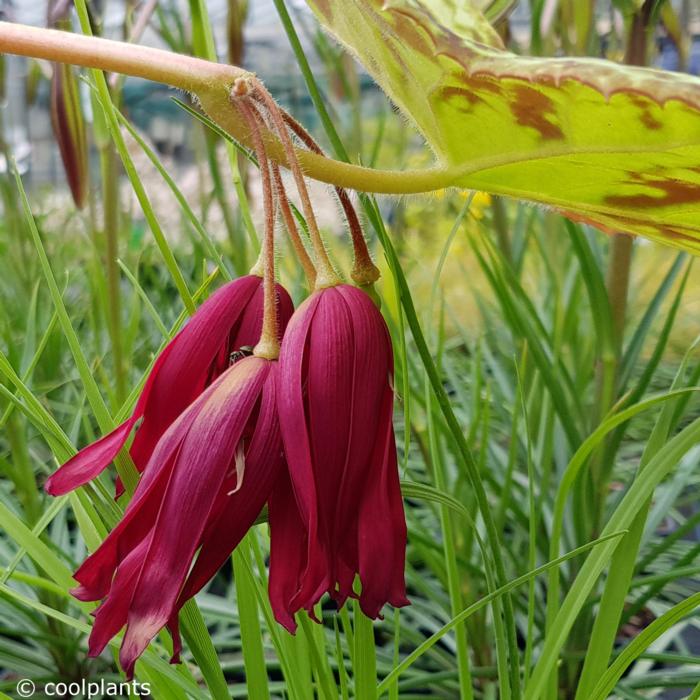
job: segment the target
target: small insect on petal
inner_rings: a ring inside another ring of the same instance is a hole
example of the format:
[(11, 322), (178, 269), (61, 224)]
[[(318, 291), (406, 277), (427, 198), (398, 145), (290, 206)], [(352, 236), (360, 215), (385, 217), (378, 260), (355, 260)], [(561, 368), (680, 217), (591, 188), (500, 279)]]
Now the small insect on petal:
[[(247, 350), (256, 343), (260, 335), (263, 303), (262, 281), (258, 276), (248, 275), (224, 285), (205, 301), (184, 327), (163, 350), (154, 364), (131, 416), (111, 433), (83, 449), (50, 477), (44, 486), (50, 495), (62, 495), (86, 483), (101, 473), (124, 446), (137, 422), (142, 421), (130, 449), (130, 455), (140, 473), (145, 469), (159, 440), (178, 417), (198, 396), (230, 366), (232, 354), (238, 361), (249, 354)], [(277, 285), (280, 336), (284, 330), (293, 310), (293, 304), (285, 289)], [(123, 491), (118, 482), (117, 495)]]

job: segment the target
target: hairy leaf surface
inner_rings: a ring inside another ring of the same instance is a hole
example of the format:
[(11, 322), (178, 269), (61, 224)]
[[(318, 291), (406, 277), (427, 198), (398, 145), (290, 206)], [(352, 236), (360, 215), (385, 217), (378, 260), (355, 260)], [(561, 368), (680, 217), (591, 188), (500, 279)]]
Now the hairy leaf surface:
[(700, 254), (700, 79), (651, 69), (629, 67), (597, 59), (520, 57), (505, 50), (497, 33), (474, 6), (451, 0), (307, 0), (323, 24), (356, 55), (399, 108), (410, 117), (432, 147), (441, 165), (454, 172), (453, 184), (543, 203), (606, 230), (638, 234)]

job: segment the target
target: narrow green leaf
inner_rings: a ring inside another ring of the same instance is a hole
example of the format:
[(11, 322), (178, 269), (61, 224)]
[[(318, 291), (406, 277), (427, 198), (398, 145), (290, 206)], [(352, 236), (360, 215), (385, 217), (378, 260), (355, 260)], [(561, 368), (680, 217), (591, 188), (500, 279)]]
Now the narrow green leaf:
[(242, 646), (245, 667), (247, 692), (251, 700), (268, 700), (270, 696), (268, 685), (268, 677), (266, 668), (262, 643), (262, 633), (258, 613), (258, 606), (250, 564), (246, 565), (246, 561), (250, 562), (250, 549), (246, 537), (233, 552), (233, 567)]
[[(576, 619), (599, 576), (615, 550), (617, 543), (606, 543), (589, 554), (569, 590), (559, 611), (548, 629), (539, 660), (535, 667), (525, 694), (526, 700), (535, 700), (541, 697), (547, 680), (555, 665), (561, 649)], [(665, 449), (651, 460), (647, 467), (633, 483), (603, 529), (602, 536), (628, 528), (639, 511), (658, 485), (684, 455), (700, 438), (700, 419), (697, 419), (667, 443)]]
[(700, 591), (674, 606), (655, 620), (638, 634), (624, 649), (599, 680), (591, 694), (586, 700), (605, 700), (609, 695), (630, 664), (657, 639), (693, 611), (700, 605)]
[(373, 622), (363, 614), (358, 601), (354, 599), (353, 604), (354, 651), (353, 666), (355, 698), (373, 698), (377, 684), (375, 646)]
[[(95, 68), (92, 73), (96, 87), (98, 100), (104, 112), (113, 141), (136, 196), (170, 274), (177, 288), (184, 305), (190, 314), (194, 313), (195, 309), (194, 303), (184, 278), (165, 236), (132, 160), (121, 132), (115, 110), (103, 72)], [(75, 5), (83, 33), (88, 35), (92, 33), (85, 0), (76, 0)]]
[(504, 595), (543, 573), (600, 545), (623, 536), (625, 531), (609, 534), (586, 544), (515, 579), (485, 596), (465, 609), (423, 642), (412, 652), (381, 681), (377, 688), (377, 698), (382, 695), (396, 678), (456, 626), (460, 624), (477, 612)]

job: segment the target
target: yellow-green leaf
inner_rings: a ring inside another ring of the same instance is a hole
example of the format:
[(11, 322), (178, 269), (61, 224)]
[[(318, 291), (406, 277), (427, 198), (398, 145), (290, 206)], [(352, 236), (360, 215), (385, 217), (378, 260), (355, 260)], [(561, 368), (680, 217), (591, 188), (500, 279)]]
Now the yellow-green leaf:
[(359, 57), (373, 77), (403, 112), (410, 117), (432, 147), (440, 164), (454, 173), (453, 184), (543, 203), (605, 230), (635, 233), (700, 254), (700, 80), (689, 76), (621, 65), (594, 59), (520, 57), (504, 50), (498, 35), (474, 6), (453, 0), (307, 0), (323, 24)]

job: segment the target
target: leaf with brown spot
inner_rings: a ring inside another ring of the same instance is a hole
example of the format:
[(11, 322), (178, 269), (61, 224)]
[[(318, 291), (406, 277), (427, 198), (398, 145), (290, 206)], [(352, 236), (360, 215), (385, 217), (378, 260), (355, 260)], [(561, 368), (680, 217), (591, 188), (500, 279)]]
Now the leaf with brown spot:
[(439, 164), (451, 174), (455, 185), (542, 203), (606, 230), (632, 232), (700, 254), (700, 80), (686, 75), (620, 65), (596, 59), (520, 57), (504, 50), (499, 36), (473, 4), (459, 0), (307, 0), (324, 26), (357, 55), (386, 93), (413, 122), (433, 148)]

